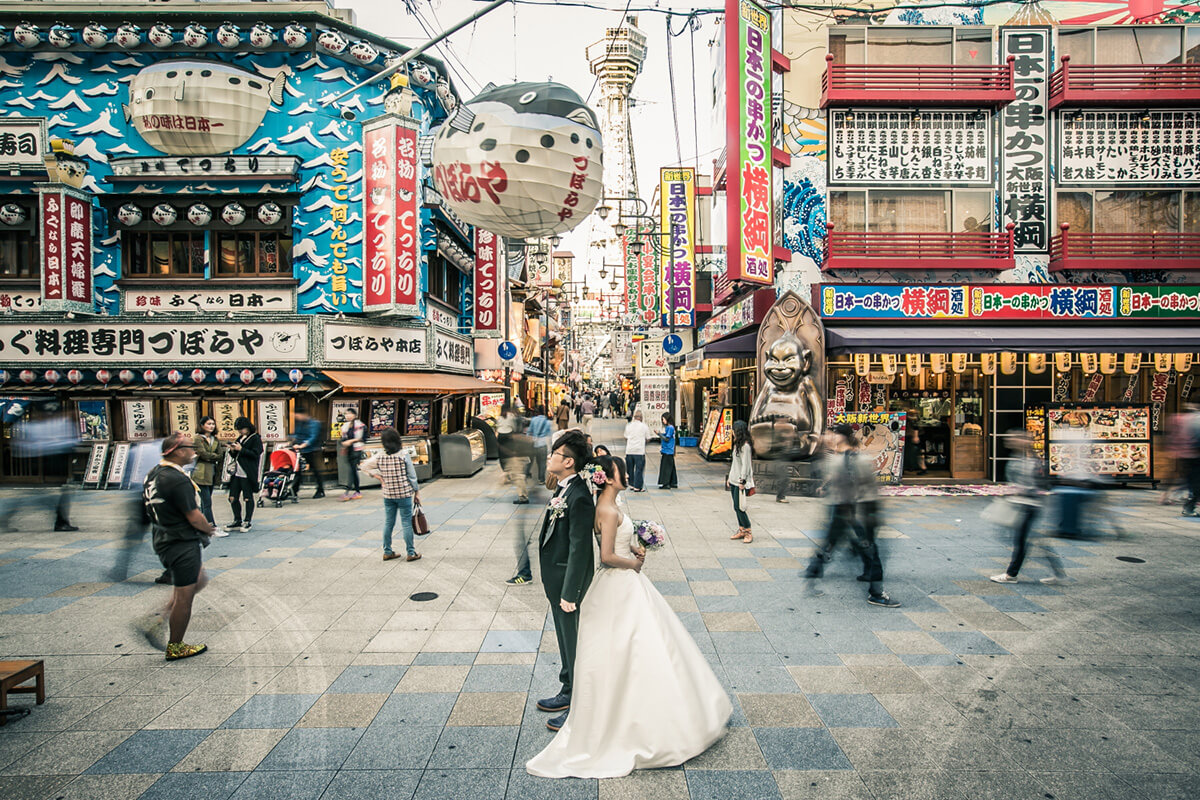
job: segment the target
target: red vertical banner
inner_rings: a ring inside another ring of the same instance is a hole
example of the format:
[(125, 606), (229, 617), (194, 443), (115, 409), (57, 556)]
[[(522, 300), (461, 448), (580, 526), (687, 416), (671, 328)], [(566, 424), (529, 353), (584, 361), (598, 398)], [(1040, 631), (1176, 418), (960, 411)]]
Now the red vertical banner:
[(501, 289), (499, 265), (499, 240), (492, 232), (476, 227), (475, 232), (474, 309), (474, 331), (485, 336), (499, 336), (501, 332)]
[(396, 126), (392, 123), (364, 131), (364, 311), (391, 310), (393, 301), (394, 264), (396, 264), (396, 180), (395, 146)]
[(83, 304), (89, 311), (93, 305), (92, 298), (92, 220), (90, 200), (65, 193), (63, 197), (62, 243), (65, 284), (65, 298), (66, 302)]
[(420, 221), (420, 188), (417, 157), (417, 131), (408, 127), (395, 126), (395, 210), (396, 218), (395, 237), (396, 259), (394, 303), (415, 315), (419, 310)]
[(41, 196), (41, 237), (42, 267), (42, 301), (62, 301), (64, 297), (64, 264), (62, 235), (63, 217), (63, 194), (58, 191), (46, 191)]

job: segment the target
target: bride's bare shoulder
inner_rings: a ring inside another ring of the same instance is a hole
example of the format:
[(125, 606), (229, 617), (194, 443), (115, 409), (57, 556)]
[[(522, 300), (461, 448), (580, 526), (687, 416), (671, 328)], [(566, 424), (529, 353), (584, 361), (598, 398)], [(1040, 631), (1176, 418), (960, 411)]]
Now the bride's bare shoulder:
[(614, 504), (606, 503), (600, 503), (596, 509), (596, 515), (598, 523), (618, 523), (620, 520), (620, 511)]

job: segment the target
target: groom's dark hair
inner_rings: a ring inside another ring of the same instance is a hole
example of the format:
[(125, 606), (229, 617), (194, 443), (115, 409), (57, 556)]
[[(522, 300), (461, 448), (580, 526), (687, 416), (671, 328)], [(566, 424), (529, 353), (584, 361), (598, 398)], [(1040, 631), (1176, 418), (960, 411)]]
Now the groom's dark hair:
[(563, 449), (565, 454), (573, 459), (575, 472), (581, 471), (589, 460), (590, 450), (585, 434), (576, 430), (570, 430), (563, 434), (554, 444), (554, 449)]

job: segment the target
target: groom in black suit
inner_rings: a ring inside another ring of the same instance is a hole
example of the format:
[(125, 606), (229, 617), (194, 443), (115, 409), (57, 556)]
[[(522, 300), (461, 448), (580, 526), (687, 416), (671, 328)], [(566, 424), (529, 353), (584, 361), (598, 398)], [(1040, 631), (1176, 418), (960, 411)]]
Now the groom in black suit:
[[(593, 497), (579, 473), (587, 461), (590, 453), (585, 434), (572, 430), (562, 435), (556, 442), (547, 462), (547, 471), (559, 479), (558, 488), (548, 506), (539, 541), (541, 578), (555, 624), (561, 663), (560, 680), (563, 687), (557, 696), (536, 702), (539, 710), (559, 713), (547, 722), (548, 728), (557, 732), (565, 722), (570, 707), (579, 615), (578, 608), (594, 574), (593, 539), (595, 508)], [(555, 512), (559, 497), (566, 505), (561, 512)]]

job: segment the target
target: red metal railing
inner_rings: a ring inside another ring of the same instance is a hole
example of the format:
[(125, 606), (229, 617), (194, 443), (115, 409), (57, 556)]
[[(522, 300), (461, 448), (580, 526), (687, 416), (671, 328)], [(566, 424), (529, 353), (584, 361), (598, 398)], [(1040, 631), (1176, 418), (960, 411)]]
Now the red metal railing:
[(825, 269), (990, 269), (999, 270), (1015, 268), (1013, 226), (1010, 222), (1005, 231), (996, 233), (964, 232), (911, 233), (837, 232), (832, 224), (827, 224)]
[(857, 105), (911, 105), (997, 106), (1007, 104), (1015, 99), (1013, 72), (1014, 57), (1010, 56), (1004, 66), (911, 65), (871, 65), (835, 64), (833, 54), (826, 55), (827, 67), (822, 79), (822, 107)]
[(1200, 105), (1200, 64), (1128, 65), (1071, 65), (1069, 55), (1061, 57), (1061, 67), (1051, 75), (1049, 108), (1064, 106), (1116, 105), (1145, 107), (1155, 105)]
[(1050, 269), (1163, 269), (1200, 270), (1200, 233), (1155, 232), (1147, 233), (1070, 233), (1069, 224), (1060, 224), (1060, 234), (1050, 238)]

